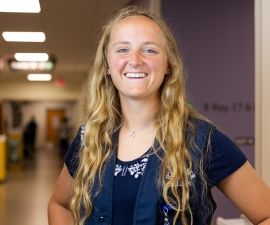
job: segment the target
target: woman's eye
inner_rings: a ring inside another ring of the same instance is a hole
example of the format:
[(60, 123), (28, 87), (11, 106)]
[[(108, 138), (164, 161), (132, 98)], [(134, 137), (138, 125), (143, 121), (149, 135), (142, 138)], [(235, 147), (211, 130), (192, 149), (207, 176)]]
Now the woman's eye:
[(146, 49), (145, 52), (148, 53), (154, 53), (156, 52), (150, 49)]
[(127, 51), (127, 49), (121, 49), (117, 51), (120, 53), (126, 53)]

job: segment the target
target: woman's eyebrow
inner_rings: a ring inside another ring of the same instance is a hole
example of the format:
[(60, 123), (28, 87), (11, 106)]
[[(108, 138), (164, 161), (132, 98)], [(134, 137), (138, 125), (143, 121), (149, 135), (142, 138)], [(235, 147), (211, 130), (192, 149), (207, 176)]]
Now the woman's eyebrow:
[(145, 42), (144, 41), (143, 45), (155, 45), (159, 47), (160, 45), (155, 42), (149, 41)]
[(120, 42), (116, 42), (113, 46), (115, 46), (121, 44), (130, 44), (130, 42), (126, 41), (118, 41)]
[[(147, 42), (143, 42), (142, 45), (154, 45), (160, 47), (160, 45), (155, 42), (151, 41), (145, 41)], [(116, 42), (113, 46), (124, 44), (126, 44), (130, 45), (131, 43), (128, 41), (118, 41), (120, 42)]]

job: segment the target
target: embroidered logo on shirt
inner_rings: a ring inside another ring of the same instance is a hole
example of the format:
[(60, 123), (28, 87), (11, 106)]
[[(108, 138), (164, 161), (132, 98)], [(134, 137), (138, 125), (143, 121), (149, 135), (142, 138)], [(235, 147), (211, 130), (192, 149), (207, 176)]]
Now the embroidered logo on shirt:
[[(196, 176), (192, 170), (188, 171), (187, 169), (186, 171), (187, 173), (190, 178), (190, 180), (194, 179)], [(168, 172), (165, 177), (167, 181), (168, 180), (171, 180), (172, 176), (173, 175), (169, 172)], [(178, 186), (182, 186), (182, 184), (180, 180), (177, 180), (176, 183), (177, 188)], [(188, 183), (189, 187), (191, 185), (191, 181), (189, 181)]]
[(123, 166), (118, 164), (117, 163), (115, 167), (115, 171), (114, 175), (117, 176), (117, 175), (126, 176), (127, 172), (128, 172), (129, 175), (134, 176), (134, 178), (138, 178), (141, 174), (142, 176), (145, 169), (148, 159), (148, 157), (146, 157), (144, 158), (138, 162), (128, 166)]

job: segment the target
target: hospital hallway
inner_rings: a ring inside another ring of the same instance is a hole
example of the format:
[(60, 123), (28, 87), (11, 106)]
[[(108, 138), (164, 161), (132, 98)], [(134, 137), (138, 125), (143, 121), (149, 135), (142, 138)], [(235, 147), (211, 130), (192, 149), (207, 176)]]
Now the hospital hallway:
[(35, 153), (34, 157), (26, 159), (23, 165), (23, 169), (17, 168), (9, 168), (7, 171), (7, 177), (6, 181), (0, 183), (0, 225), (48, 225), (47, 212), (47, 205), (55, 185), (58, 176), (63, 165), (63, 159), (59, 154), (58, 149), (40, 149)]

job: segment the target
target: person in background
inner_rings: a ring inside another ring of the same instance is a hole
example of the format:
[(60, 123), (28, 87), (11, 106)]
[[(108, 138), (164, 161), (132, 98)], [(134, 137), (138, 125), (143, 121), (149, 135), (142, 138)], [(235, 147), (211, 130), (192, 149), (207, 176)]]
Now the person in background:
[(26, 157), (32, 157), (35, 153), (36, 150), (35, 145), (36, 138), (37, 126), (34, 115), (32, 116), (30, 121), (29, 122), (26, 126), (24, 130), (23, 136), (24, 148), (24, 153)]
[(23, 131), (23, 141), (24, 153), (24, 157), (27, 158), (33, 156), (33, 153), (30, 148), (29, 135), (27, 128), (27, 126), (26, 126)]
[(64, 156), (65, 156), (66, 153), (68, 149), (69, 145), (68, 138), (69, 132), (68, 119), (64, 117), (59, 125), (58, 130), (59, 145), (60, 149), (60, 154)]
[(121, 225), (188, 225), (210, 225), (216, 206), (210, 190), (216, 186), (226, 195), (253, 224), (270, 225), (270, 189), (255, 172), (240, 149), (228, 137), (222, 133), (210, 122), (189, 105), (186, 97), (183, 64), (179, 54), (174, 36), (162, 18), (147, 10), (132, 6), (121, 10), (104, 26), (89, 79), (87, 96), (89, 97), (85, 113), (86, 123), (80, 128), (65, 157), (65, 162), (48, 205), (49, 225), (71, 224), (78, 225), (106, 224)]

